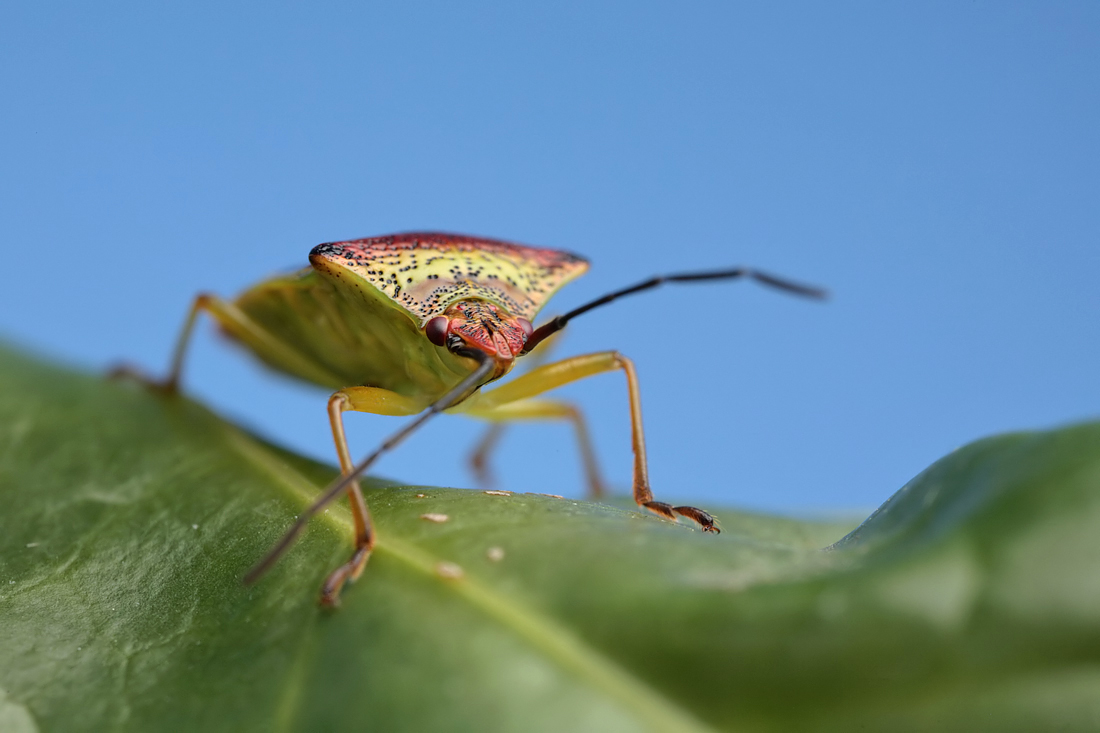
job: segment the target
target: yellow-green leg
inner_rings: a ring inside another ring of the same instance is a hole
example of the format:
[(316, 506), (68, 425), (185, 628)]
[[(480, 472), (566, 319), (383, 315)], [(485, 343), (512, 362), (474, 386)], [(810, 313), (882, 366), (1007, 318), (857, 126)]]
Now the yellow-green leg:
[(506, 425), (504, 422), (494, 422), (488, 426), (469, 457), (469, 467), (477, 483), (484, 488), (493, 488), (496, 483), (491, 467), (491, 456), (496, 450), (504, 433)]
[[(376, 414), (399, 416), (416, 414), (423, 410), (426, 405), (388, 390), (370, 387), (349, 387), (334, 393), (328, 401), (328, 413), (342, 473), (346, 475), (352, 471), (354, 466), (347, 443), (343, 422), (343, 413), (348, 410)], [(321, 604), (330, 607), (338, 604), (340, 591), (346, 582), (356, 580), (364, 569), (374, 545), (375, 535), (368, 507), (363, 496), (358, 478), (349, 484), (347, 491), (355, 529), (355, 548), (350, 559), (330, 574), (324, 582), (321, 592)]]
[(466, 413), (493, 423), (480, 441), (471, 458), (471, 465), (480, 482), (487, 484), (489, 479), (488, 454), (496, 447), (506, 422), (525, 420), (563, 420), (572, 424), (577, 440), (588, 486), (589, 499), (598, 499), (605, 495), (605, 484), (602, 478), (585, 420), (577, 407), (567, 402), (552, 400), (525, 399), (501, 405), (485, 412), (473, 411)]
[[(203, 311), (209, 313), (227, 333), (270, 362), (285, 365), (294, 372), (311, 376), (319, 383), (339, 383), (339, 379), (325, 372), (323, 367), (313, 363), (275, 338), (234, 304), (215, 295), (205, 293), (195, 297), (176, 343), (168, 374), (163, 381), (152, 380), (128, 368), (115, 369), (114, 375), (134, 376), (156, 389), (169, 393), (177, 393), (187, 351), (198, 315)], [(342, 473), (349, 473), (353, 467), (344, 431), (342, 413), (348, 410), (387, 415), (411, 415), (420, 412), (426, 405), (386, 390), (367, 387), (350, 387), (335, 393), (329, 400), (328, 411)], [(355, 529), (355, 548), (350, 560), (332, 573), (326, 580), (322, 589), (322, 603), (329, 606), (337, 604), (339, 592), (345, 582), (358, 578), (366, 564), (374, 543), (374, 533), (369, 511), (358, 482), (353, 481), (347, 491)]]
[(126, 366), (117, 367), (110, 372), (110, 377), (130, 377), (138, 379), (154, 389), (171, 394), (178, 391), (186, 354), (199, 313), (206, 310), (224, 331), (247, 347), (266, 361), (283, 369), (319, 384), (340, 384), (341, 380), (274, 337), (233, 303), (210, 293), (204, 293), (197, 296), (192, 304), (176, 342), (167, 377), (162, 380), (152, 379), (134, 368)]
[[(176, 341), (168, 373), (164, 379), (154, 379), (142, 370), (126, 364), (116, 366), (110, 370), (108, 377), (112, 379), (125, 378), (132, 378), (154, 390), (168, 394), (175, 394), (178, 390), (185, 355), (199, 312), (208, 308), (210, 303), (225, 302), (210, 294), (199, 294), (192, 303)], [(217, 313), (213, 313), (214, 317), (218, 318)]]
[(634, 459), (633, 476), (633, 497), (637, 504), (653, 512), (671, 519), (678, 513), (698, 523), (704, 531), (718, 532), (712, 516), (703, 510), (688, 506), (674, 506), (654, 499), (649, 483), (641, 412), (640, 393), (636, 372), (632, 361), (615, 351), (574, 357), (540, 367), (494, 390), (480, 393), (458, 406), (454, 411), (489, 419), (507, 406), (536, 396), (568, 383), (609, 371), (622, 370), (626, 378), (630, 407)]
[[(491, 422), (476, 445), (469, 458), (470, 469), (479, 484), (490, 488), (494, 483), (491, 467), (491, 455), (497, 448), (506, 429), (508, 421), (531, 419), (564, 419), (572, 424), (580, 450), (588, 487), (588, 498), (593, 499), (601, 498), (607, 493), (606, 484), (602, 478), (583, 414), (577, 407), (563, 402), (557, 403), (567, 407), (552, 414), (520, 415), (498, 419), (491, 416), (484, 418)], [(524, 360), (522, 367), (525, 373), (547, 363), (560, 342), (560, 337), (556, 333), (545, 338), (538, 350)]]
[(164, 390), (170, 392), (177, 392), (181, 376), (184, 359), (187, 351), (198, 315), (203, 309), (210, 310), (214, 318), (220, 321), (228, 313), (223, 313), (222, 304), (228, 305), (223, 300), (214, 295), (204, 293), (197, 296), (193, 302), (177, 340), (170, 365), (168, 374), (162, 384)]

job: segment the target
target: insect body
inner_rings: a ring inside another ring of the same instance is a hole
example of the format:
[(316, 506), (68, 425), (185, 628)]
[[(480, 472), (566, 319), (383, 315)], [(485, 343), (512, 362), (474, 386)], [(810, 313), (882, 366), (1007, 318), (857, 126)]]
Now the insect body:
[[(528, 419), (565, 419), (575, 423), (589, 467), (590, 483), (596, 484), (583, 423), (571, 405), (538, 397), (558, 386), (604, 372), (622, 370), (626, 378), (630, 405), (634, 455), (633, 494), (637, 504), (665, 517), (685, 516), (709, 532), (718, 532), (712, 516), (700, 509), (655, 501), (648, 482), (638, 383), (632, 361), (614, 351), (579, 356), (540, 366), (500, 387), (481, 392), (481, 387), (509, 373), (518, 357), (525, 356), (578, 315), (623, 296), (669, 282), (749, 277), (796, 294), (822, 298), (823, 292), (744, 268), (661, 277), (609, 294), (534, 328), (531, 320), (558, 289), (587, 270), (587, 262), (575, 254), (471, 237), (433, 233), (410, 233), (317, 245), (310, 253), (310, 269), (261, 282), (231, 302), (204, 293), (195, 300), (179, 340), (165, 389), (176, 390), (187, 344), (198, 312), (205, 310), (233, 337), (273, 368), (335, 391), (329, 399), (328, 410), (342, 474), (306, 511), (245, 580), (255, 580), (288, 548), (310, 517), (343, 492), (349, 496), (355, 527), (355, 550), (349, 561), (330, 574), (321, 589), (322, 604), (336, 605), (341, 587), (361, 574), (374, 543), (373, 525), (357, 479), (376, 459), (434, 415), (445, 410), (497, 422)], [(353, 464), (344, 434), (342, 413), (348, 410), (395, 416), (419, 415), (359, 464)]]

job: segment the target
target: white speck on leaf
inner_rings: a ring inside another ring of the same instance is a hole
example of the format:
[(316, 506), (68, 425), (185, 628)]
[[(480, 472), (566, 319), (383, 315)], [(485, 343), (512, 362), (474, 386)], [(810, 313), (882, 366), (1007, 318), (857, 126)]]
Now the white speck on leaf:
[(40, 543), (36, 542), (30, 542), (32, 543), (27, 543), (26, 546), (28, 548), (33, 548), (39, 546)]
[(191, 526), (193, 530), (197, 530), (199, 527), (199, 525), (197, 524), (192, 524)]
[(498, 546), (492, 546), (486, 551), (486, 555), (489, 560), (495, 562), (501, 561), (505, 555), (504, 549)]
[(419, 516), (423, 520), (438, 523), (443, 523), (449, 521), (449, 516), (441, 513), (426, 513)]
[(483, 493), (494, 496), (511, 496), (512, 492), (496, 490), (485, 490)]
[(463, 569), (457, 564), (445, 561), (442, 561), (436, 564), (435, 570), (438, 575), (442, 578), (451, 580), (463, 577), (464, 573)]

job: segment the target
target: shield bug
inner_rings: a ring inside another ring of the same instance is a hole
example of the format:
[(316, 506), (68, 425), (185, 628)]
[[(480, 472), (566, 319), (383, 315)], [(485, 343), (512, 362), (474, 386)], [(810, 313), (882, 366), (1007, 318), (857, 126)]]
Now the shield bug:
[[(578, 432), (592, 489), (600, 486), (580, 413), (568, 403), (538, 398), (552, 389), (603, 372), (622, 371), (627, 383), (634, 454), (633, 497), (639, 506), (672, 520), (679, 514), (697, 523), (706, 532), (719, 532), (710, 513), (691, 506), (675, 506), (655, 500), (648, 479), (638, 380), (632, 361), (615, 350), (579, 356), (541, 365), (501, 386), (483, 392), (481, 388), (507, 374), (518, 359), (532, 352), (576, 317), (622, 297), (668, 283), (748, 278), (795, 295), (822, 298), (824, 291), (746, 268), (659, 276), (606, 295), (534, 327), (535, 315), (558, 289), (587, 270), (587, 261), (572, 253), (474, 237), (439, 233), (409, 233), (320, 244), (309, 253), (310, 268), (261, 282), (230, 302), (208, 293), (196, 297), (178, 340), (168, 378), (160, 386), (170, 392), (178, 388), (184, 356), (197, 315), (207, 311), (226, 333), (274, 369), (334, 391), (328, 402), (328, 412), (342, 475), (327, 488), (245, 578), (253, 582), (283, 554), (311, 517), (344, 492), (348, 495), (355, 526), (355, 548), (351, 558), (328, 576), (320, 590), (323, 605), (336, 605), (342, 585), (362, 574), (375, 540), (372, 521), (357, 479), (382, 455), (439, 412), (457, 412), (496, 423), (530, 419), (572, 420)], [(347, 410), (394, 416), (417, 416), (359, 463), (353, 464), (344, 433), (343, 413)], [(482, 460), (495, 434), (491, 432), (483, 445)]]

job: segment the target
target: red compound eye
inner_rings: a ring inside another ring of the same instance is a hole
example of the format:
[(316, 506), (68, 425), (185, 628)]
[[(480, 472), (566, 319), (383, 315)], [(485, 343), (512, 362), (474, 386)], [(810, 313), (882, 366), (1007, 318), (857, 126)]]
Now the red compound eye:
[(436, 316), (429, 320), (424, 328), (425, 334), (431, 343), (441, 347), (445, 346), (448, 333), (449, 321), (446, 317), (440, 316)]
[(522, 318), (517, 318), (516, 322), (524, 332), (527, 338), (529, 338), (533, 332), (533, 326), (529, 320)]

